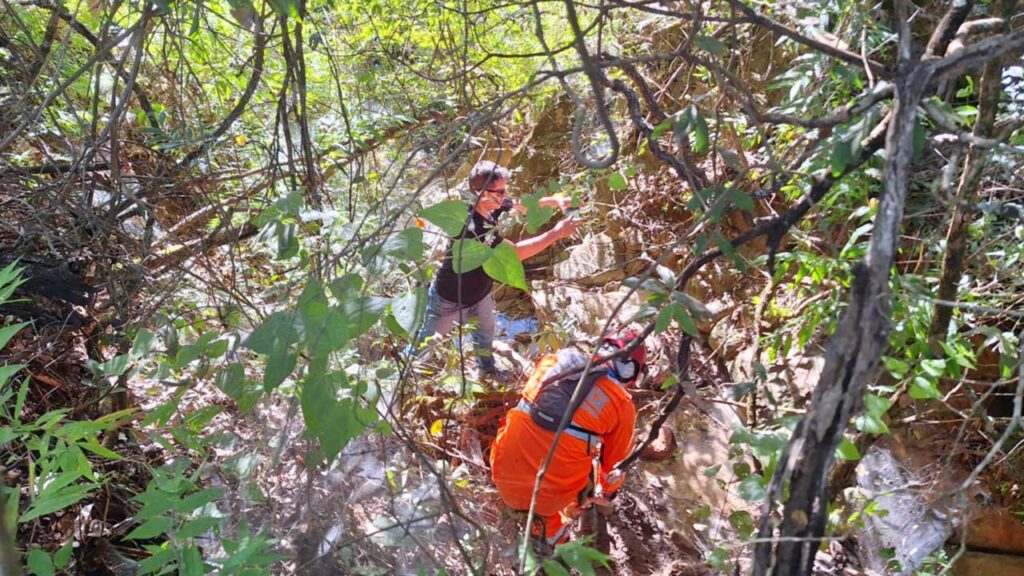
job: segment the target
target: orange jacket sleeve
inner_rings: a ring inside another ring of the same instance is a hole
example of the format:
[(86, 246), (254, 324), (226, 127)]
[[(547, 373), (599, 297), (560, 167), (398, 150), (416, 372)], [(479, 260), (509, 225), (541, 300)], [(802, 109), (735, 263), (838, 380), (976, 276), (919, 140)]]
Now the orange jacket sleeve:
[(606, 433), (603, 440), (602, 473), (601, 480), (602, 488), (605, 494), (610, 494), (617, 490), (622, 485), (622, 477), (618, 478), (616, 482), (610, 482), (607, 477), (614, 467), (627, 456), (632, 448), (636, 411), (630, 396), (626, 394), (624, 398), (618, 399), (616, 407), (616, 422), (614, 427)]

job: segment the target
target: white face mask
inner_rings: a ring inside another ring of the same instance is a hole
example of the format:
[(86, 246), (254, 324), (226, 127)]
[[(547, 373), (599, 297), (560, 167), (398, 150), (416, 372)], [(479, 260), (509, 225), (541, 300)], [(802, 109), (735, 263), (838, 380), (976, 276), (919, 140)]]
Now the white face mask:
[[(615, 358), (611, 362), (612, 369), (615, 375), (620, 381), (627, 382), (632, 380), (636, 377), (638, 365), (635, 361), (628, 359)], [(609, 342), (604, 342), (598, 350), (599, 357), (604, 357), (612, 355), (619, 352), (620, 348)]]

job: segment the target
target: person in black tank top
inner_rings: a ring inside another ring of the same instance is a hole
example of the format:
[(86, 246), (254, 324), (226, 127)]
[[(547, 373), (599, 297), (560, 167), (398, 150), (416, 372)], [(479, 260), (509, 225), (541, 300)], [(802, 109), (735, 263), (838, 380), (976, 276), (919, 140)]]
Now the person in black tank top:
[[(477, 318), (477, 328), (472, 332), (479, 371), (500, 380), (507, 379), (507, 373), (496, 367), (492, 352), (495, 323), (495, 305), (491, 293), (494, 281), (481, 267), (460, 274), (454, 271), (452, 260), (452, 248), (454, 240), (469, 239), (480, 241), (493, 248), (505, 241), (513, 245), (520, 260), (524, 260), (540, 252), (558, 240), (569, 237), (576, 232), (576, 222), (570, 219), (562, 219), (550, 230), (540, 235), (513, 243), (503, 238), (497, 229), (497, 220), (505, 212), (511, 210), (525, 212), (525, 208), (508, 198), (507, 187), (511, 172), (491, 161), (481, 161), (471, 170), (468, 187), (476, 194), (476, 203), (470, 209), (465, 228), (455, 237), (449, 241), (443, 262), (430, 288), (428, 304), (424, 323), (410, 349), (415, 360), (426, 351), (421, 345), (429, 336), (447, 334), (456, 322), (461, 323)], [(540, 205), (559, 208), (563, 213), (569, 208), (569, 198), (548, 196), (540, 200)]]

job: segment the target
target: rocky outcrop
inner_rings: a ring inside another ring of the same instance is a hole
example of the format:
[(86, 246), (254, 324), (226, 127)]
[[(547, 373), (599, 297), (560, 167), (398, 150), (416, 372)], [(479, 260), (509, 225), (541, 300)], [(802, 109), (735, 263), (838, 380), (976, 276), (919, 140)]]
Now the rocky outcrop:
[(625, 324), (638, 312), (643, 304), (643, 295), (638, 292), (629, 295), (630, 290), (625, 287), (605, 292), (594, 292), (574, 286), (551, 282), (537, 281), (532, 283), (531, 292), (539, 320), (543, 323), (558, 321), (589, 334), (598, 334), (621, 301), (626, 300), (615, 319), (620, 324)]
[(554, 265), (553, 273), (556, 279), (574, 282), (583, 286), (604, 286), (611, 282), (622, 280), (625, 275), (616, 251), (615, 243), (610, 237), (602, 233), (586, 235), (580, 243), (569, 249), (567, 259)]

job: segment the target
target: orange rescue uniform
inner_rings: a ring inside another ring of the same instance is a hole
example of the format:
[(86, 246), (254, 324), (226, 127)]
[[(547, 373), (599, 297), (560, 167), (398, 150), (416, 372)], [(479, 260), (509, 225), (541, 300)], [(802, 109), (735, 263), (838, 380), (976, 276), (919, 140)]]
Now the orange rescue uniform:
[[(506, 504), (513, 509), (525, 511), (529, 509), (537, 472), (548, 454), (555, 432), (547, 431), (534, 423), (529, 413), (520, 408), (510, 410), (503, 421), (491, 450), (492, 478)], [(601, 483), (605, 494), (610, 494), (620, 487), (622, 480), (610, 484), (606, 477), (616, 464), (627, 456), (632, 445), (636, 412), (631, 396), (622, 383), (609, 376), (601, 376), (596, 382), (574, 416), (572, 423), (581, 428), (598, 434), (603, 445), (601, 463), (602, 468)], [(562, 434), (552, 460), (541, 483), (535, 514), (544, 518), (545, 536), (550, 539), (559, 536), (568, 517), (562, 512), (576, 504), (582, 491), (587, 488), (591, 471), (595, 445), (583, 439), (587, 435), (566, 430)], [(532, 402), (539, 392), (541, 384), (556, 361), (556, 355), (548, 355), (539, 360), (522, 394), (523, 399)]]

